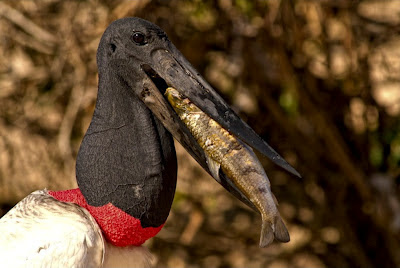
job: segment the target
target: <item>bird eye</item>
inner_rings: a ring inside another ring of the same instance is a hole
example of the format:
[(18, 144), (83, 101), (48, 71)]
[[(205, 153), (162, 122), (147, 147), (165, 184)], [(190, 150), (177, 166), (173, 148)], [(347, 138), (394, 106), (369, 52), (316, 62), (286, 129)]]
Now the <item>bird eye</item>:
[(133, 41), (134, 42), (139, 45), (143, 45), (147, 43), (145, 37), (145, 35), (143, 33), (139, 32), (134, 32), (131, 37)]

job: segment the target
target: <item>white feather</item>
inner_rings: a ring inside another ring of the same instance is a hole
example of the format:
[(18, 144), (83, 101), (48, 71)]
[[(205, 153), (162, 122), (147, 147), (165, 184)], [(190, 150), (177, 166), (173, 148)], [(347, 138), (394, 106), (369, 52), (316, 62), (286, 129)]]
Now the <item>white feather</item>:
[(100, 229), (95, 220), (86, 209), (72, 203), (61, 202), (49, 195), (46, 190), (38, 190), (27, 196), (5, 215), (0, 220), (0, 267), (14, 268), (18, 267), (74, 267), (78, 268), (93, 267), (153, 267), (156, 261), (155, 257), (144, 247), (140, 246), (116, 247), (106, 241), (103, 237)]
[(4, 216), (0, 220), (0, 267), (102, 267), (105, 247), (101, 231), (94, 219), (87, 210), (75, 204), (71, 203), (60, 202), (48, 194), (46, 190), (41, 190), (34, 192), (26, 197)]
[(0, 219), (0, 267), (14, 268), (18, 267), (92, 267), (153, 267), (156, 261), (155, 257), (144, 247), (140, 246), (116, 247), (104, 240), (100, 229), (95, 220), (86, 209), (72, 203), (61, 202), (49, 195), (45, 189), (31, 193)]

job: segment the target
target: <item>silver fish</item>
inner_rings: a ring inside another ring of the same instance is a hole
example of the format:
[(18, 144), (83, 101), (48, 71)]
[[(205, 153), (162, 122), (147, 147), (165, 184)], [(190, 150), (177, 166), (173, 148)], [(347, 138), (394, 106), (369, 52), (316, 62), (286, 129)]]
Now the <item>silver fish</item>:
[(270, 244), (275, 238), (281, 242), (288, 242), (290, 238), (289, 234), (277, 208), (277, 202), (275, 197), (271, 191), (269, 180), (261, 164), (251, 148), (243, 142), (232, 135), (220, 125), (201, 110), (187, 98), (181, 95), (176, 89), (170, 87), (166, 90), (165, 95), (169, 102), (180, 118), (188, 128), (193, 136), (205, 152), (210, 170), (214, 177), (218, 176), (218, 172), (220, 168), (225, 174), (259, 211), (262, 217), (262, 227), (260, 241), (260, 247), (264, 247)]

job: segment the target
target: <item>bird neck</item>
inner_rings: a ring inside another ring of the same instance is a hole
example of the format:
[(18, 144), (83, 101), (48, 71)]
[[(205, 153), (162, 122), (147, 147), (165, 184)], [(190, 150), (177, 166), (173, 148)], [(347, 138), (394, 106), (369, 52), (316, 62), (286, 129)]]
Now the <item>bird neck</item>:
[(143, 228), (141, 225), (140, 220), (133, 217), (109, 203), (99, 207), (90, 206), (86, 201), (79, 188), (61, 191), (49, 191), (48, 193), (59, 201), (74, 203), (88, 210), (89, 212), (94, 218), (99, 225), (107, 241), (116, 246), (121, 247), (133, 245), (138, 246), (144, 243), (148, 239), (155, 236), (160, 231), (163, 226), (163, 224), (158, 227), (149, 227)]
[[(131, 217), (137, 219), (143, 229), (148, 231), (147, 227), (152, 227), (158, 230), (165, 223), (170, 211), (176, 187), (177, 171), (176, 155), (172, 136), (125, 82), (109, 68), (104, 72), (105, 68), (98, 68), (104, 71), (99, 74), (99, 85), (97, 102), (92, 120), (79, 149), (76, 162), (76, 177), (79, 188), (82, 193), (87, 204), (91, 206), (90, 210), (92, 214), (99, 208), (103, 211), (110, 206), (115, 214), (122, 211)], [(102, 212), (98, 212), (96, 217), (100, 218)], [(104, 219), (108, 219), (108, 215), (104, 215)]]

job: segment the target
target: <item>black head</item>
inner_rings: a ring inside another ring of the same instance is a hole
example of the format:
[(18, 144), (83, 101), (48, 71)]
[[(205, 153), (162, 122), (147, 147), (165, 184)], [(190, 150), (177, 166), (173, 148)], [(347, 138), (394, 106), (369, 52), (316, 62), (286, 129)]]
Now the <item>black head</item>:
[(100, 206), (110, 203), (136, 218), (140, 220), (143, 227), (157, 227), (164, 223), (169, 213), (175, 191), (177, 172), (176, 156), (172, 136), (139, 98), (137, 89), (143, 88), (142, 83), (144, 76), (148, 77), (140, 67), (141, 63), (148, 62), (151, 57), (152, 51), (150, 47), (166, 41), (166, 35), (160, 28), (144, 20), (136, 18), (129, 18), (116, 21), (109, 26), (102, 37), (98, 50), (97, 57), (99, 72), (99, 88), (95, 111), (91, 123), (82, 143), (78, 154), (76, 169), (78, 185), (90, 206)]
[(106, 30), (101, 39), (97, 54), (97, 61), (100, 75), (107, 72), (111, 69), (117, 72), (126, 79), (139, 81), (143, 73), (141, 68), (142, 64), (148, 64), (152, 62), (152, 56), (154, 52), (160, 49), (167, 49), (169, 43), (167, 36), (163, 30), (157, 26), (145, 20), (138, 18), (125, 18), (113, 22)]

